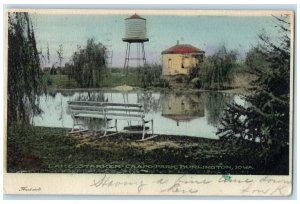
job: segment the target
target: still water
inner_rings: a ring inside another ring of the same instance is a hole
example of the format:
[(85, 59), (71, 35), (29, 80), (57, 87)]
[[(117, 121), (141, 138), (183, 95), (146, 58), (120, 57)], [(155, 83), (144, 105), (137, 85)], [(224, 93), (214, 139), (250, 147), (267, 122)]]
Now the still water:
[[(101, 101), (117, 103), (140, 103), (144, 105), (146, 115), (146, 119), (154, 119), (154, 133), (159, 134), (180, 135), (201, 137), (215, 139), (219, 139), (216, 135), (220, 117), (223, 111), (226, 107), (226, 103), (231, 103), (234, 101), (242, 101), (238, 95), (230, 94), (226, 94), (215, 92), (188, 93), (170, 92), (144, 92), (140, 91), (120, 92), (105, 90), (107, 91), (91, 91), (73, 92), (67, 91), (50, 93), (40, 96), (40, 105), (43, 112), (42, 114), (33, 118), (33, 124), (37, 126), (58, 127), (64, 127), (71, 128), (73, 125), (73, 120), (68, 109), (67, 101), (85, 100), (92, 101)], [(118, 123), (119, 130), (129, 125), (127, 121), (120, 120)], [(86, 123), (93, 123), (95, 127), (95, 121), (86, 121)], [(97, 125), (102, 126), (101, 121), (98, 121)], [(85, 124), (88, 127), (92, 124)], [(139, 124), (130, 124), (134, 126)]]

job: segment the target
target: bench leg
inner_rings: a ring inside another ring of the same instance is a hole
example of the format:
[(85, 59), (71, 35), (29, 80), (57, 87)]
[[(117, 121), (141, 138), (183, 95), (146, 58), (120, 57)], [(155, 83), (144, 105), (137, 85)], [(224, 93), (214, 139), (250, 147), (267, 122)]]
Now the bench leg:
[(148, 137), (145, 138), (145, 123), (143, 120), (143, 132), (142, 139), (137, 141), (144, 141), (152, 139), (158, 136), (159, 135), (154, 135), (153, 124), (153, 118), (151, 121), (151, 127), (152, 135)]
[(108, 124), (106, 120), (105, 123), (105, 130), (103, 136), (106, 136), (108, 127)]
[(114, 132), (116, 133), (112, 133), (100, 136), (99, 138), (102, 138), (114, 135), (118, 134), (118, 132)]
[[(107, 133), (108, 128), (109, 130), (108, 122), (106, 119), (105, 126), (105, 131), (103, 135), (98, 138), (101, 138), (109, 136), (115, 135), (119, 133), (117, 127), (117, 119), (115, 119), (115, 126), (116, 132), (108, 134)], [(111, 128), (113, 128), (112, 126)]]
[(153, 124), (153, 118), (151, 121), (151, 127), (152, 135), (154, 135)]
[[(78, 119), (74, 118), (73, 119), (73, 123), (72, 130), (68, 133), (73, 133), (84, 132), (88, 130), (86, 129), (82, 129), (84, 128), (79, 125), (83, 125), (78, 122)], [(75, 131), (75, 128), (77, 125), (78, 129), (78, 130)]]
[(107, 135), (107, 131), (109, 128), (109, 121), (106, 117), (104, 121), (105, 121), (105, 129), (104, 134), (100, 137), (105, 137)]
[(105, 137), (107, 133), (107, 131), (106, 129), (104, 133), (101, 137)]
[(75, 126), (73, 121), (73, 126), (71, 132), (71, 134), (74, 130), (74, 126)]
[(73, 119), (73, 125), (72, 129), (70, 133), (73, 133), (75, 128), (76, 119), (74, 117)]
[(75, 131), (74, 129), (74, 131), (67, 133), (70, 134), (83, 132), (87, 132), (89, 130), (87, 129), (81, 129), (77, 130)]
[(144, 140), (145, 134), (145, 124), (144, 120), (142, 121), (143, 127), (142, 140)]

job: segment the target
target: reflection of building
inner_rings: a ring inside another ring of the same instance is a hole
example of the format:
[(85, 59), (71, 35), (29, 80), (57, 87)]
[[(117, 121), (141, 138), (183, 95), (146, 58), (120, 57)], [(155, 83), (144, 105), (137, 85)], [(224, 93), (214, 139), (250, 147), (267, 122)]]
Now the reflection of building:
[(204, 104), (203, 97), (200, 96), (202, 95), (183, 95), (169, 94), (167, 95), (163, 95), (162, 100), (162, 116), (169, 118), (176, 121), (178, 126), (180, 121), (187, 121), (200, 117), (204, 117), (205, 113), (204, 112)]
[(197, 64), (203, 61), (204, 55), (205, 52), (197, 48), (190, 45), (181, 44), (177, 43), (178, 44), (162, 52), (162, 59), (163, 63), (162, 74), (165, 76), (175, 75), (182, 74), (186, 75), (190, 72), (188, 71), (193, 67), (197, 66)]

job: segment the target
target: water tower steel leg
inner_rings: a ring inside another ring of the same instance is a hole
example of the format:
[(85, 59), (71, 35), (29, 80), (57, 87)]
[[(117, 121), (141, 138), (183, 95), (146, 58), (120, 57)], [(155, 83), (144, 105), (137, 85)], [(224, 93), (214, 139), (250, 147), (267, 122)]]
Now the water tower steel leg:
[(146, 58), (144, 44), (143, 42), (138, 42), (137, 45), (136, 52), (137, 50), (136, 58), (130, 58), (130, 56), (131, 42), (128, 42), (127, 44), (125, 57), (124, 70), (125, 74), (128, 75), (129, 67), (129, 61), (132, 60), (137, 60), (137, 64), (138, 68), (141, 64), (140, 65), (140, 60), (144, 61), (143, 62), (143, 66), (147, 65), (146, 64)]
[(128, 43), (127, 43), (125, 56), (124, 69), (125, 75), (126, 73), (127, 65), (128, 59), (128, 55), (127, 57), (128, 53)]
[(145, 53), (144, 44), (142, 41), (141, 45), (142, 43), (142, 52), (144, 67), (146, 64), (146, 58)]
[(130, 51), (131, 43), (129, 43), (128, 55), (127, 60), (126, 74), (127, 76), (128, 74), (129, 65), (130, 55)]
[(140, 54), (139, 43), (137, 43), (137, 67), (141, 66), (140, 65)]

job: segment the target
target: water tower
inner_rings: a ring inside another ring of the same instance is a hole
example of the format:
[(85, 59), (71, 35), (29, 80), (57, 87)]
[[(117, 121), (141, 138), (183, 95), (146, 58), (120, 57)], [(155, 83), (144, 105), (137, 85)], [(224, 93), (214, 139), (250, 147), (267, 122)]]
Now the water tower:
[[(146, 19), (139, 16), (139, 15), (135, 14), (125, 19), (125, 36), (122, 40), (127, 43), (125, 58), (124, 69), (127, 75), (128, 71), (129, 63), (130, 62), (128, 61), (133, 60), (137, 61), (137, 66), (140, 66), (142, 61), (142, 63), (143, 67), (146, 63), (146, 59), (144, 46), (144, 42), (146, 42), (150, 40), (147, 38)], [(133, 57), (131, 53), (131, 44), (134, 44), (133, 43), (137, 45), (136, 48), (136, 52), (132, 52), (136, 54), (137, 55)]]

